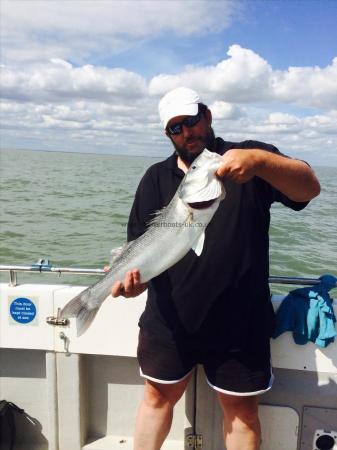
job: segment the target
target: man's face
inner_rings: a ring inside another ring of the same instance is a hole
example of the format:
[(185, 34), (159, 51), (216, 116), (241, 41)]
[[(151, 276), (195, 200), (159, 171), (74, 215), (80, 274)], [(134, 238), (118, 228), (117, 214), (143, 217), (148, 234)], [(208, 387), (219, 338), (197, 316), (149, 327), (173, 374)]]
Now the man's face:
[[(211, 127), (212, 118), (209, 110), (201, 113), (201, 117), (198, 123), (191, 127), (184, 125), (182, 125), (181, 133), (177, 134), (171, 135), (166, 131), (167, 136), (170, 138), (178, 154), (183, 161), (188, 164), (191, 164), (198, 155), (206, 148), (212, 148), (214, 143), (215, 138), (213, 129)], [(187, 118), (189, 116), (177, 116), (170, 120), (167, 127), (171, 127)]]

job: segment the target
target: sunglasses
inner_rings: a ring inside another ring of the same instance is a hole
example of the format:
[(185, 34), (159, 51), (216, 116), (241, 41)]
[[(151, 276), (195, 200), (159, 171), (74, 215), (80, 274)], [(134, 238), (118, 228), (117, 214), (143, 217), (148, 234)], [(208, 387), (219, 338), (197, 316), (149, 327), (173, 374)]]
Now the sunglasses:
[(203, 112), (201, 109), (196, 116), (190, 116), (181, 121), (174, 124), (168, 127), (167, 127), (166, 131), (167, 131), (169, 135), (177, 135), (181, 133), (182, 131), (182, 127), (185, 126), (189, 128), (193, 127), (194, 126), (200, 121)]

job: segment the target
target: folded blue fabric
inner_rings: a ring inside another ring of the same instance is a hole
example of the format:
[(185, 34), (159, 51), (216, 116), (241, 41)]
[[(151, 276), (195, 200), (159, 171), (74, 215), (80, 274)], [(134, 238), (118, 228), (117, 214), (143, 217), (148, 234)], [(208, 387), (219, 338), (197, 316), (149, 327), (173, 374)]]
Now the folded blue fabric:
[(287, 331), (292, 331), (294, 340), (296, 344), (303, 345), (310, 341), (323, 348), (328, 346), (334, 339), (337, 334), (335, 327), (336, 319), (332, 304), (333, 301), (328, 292), (336, 286), (337, 278), (332, 275), (324, 275), (320, 277), (320, 283), (314, 286), (296, 289), (290, 292), (283, 300), (276, 314), (276, 327), (272, 338), (276, 338), (283, 333)]

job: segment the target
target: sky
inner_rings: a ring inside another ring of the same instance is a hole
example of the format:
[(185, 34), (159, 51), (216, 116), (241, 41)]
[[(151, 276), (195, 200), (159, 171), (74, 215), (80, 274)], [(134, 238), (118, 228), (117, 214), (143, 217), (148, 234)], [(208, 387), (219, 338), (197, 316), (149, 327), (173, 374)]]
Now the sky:
[(1, 109), (1, 147), (6, 148), (155, 156), (168, 156), (172, 151), (171, 144), (164, 135), (157, 108), (159, 99), (172, 88), (184, 86), (197, 90), (212, 112), (215, 134), (231, 141), (258, 140), (274, 144), (285, 154), (305, 160), (314, 165), (337, 166), (337, 0), (139, 0), (0, 0), (1, 40)]

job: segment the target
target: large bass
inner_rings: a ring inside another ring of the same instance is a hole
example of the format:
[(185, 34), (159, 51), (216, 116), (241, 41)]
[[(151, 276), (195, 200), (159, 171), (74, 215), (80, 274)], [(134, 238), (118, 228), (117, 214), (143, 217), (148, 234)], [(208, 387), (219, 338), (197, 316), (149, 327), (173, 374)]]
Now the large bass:
[(225, 194), (223, 183), (214, 175), (221, 163), (221, 157), (217, 154), (204, 150), (191, 165), (169, 205), (156, 213), (147, 230), (144, 234), (135, 240), (125, 244), (114, 258), (110, 269), (104, 277), (96, 283), (86, 289), (66, 304), (59, 314), (61, 318), (77, 317), (77, 336), (83, 334), (92, 322), (100, 306), (110, 293), (112, 285), (117, 281), (124, 280), (126, 272), (136, 268), (140, 271), (141, 283), (147, 282), (172, 266), (187, 254), (190, 249), (194, 250), (197, 255), (201, 254), (204, 243), (206, 227), (211, 220)]

